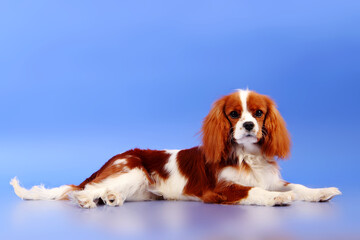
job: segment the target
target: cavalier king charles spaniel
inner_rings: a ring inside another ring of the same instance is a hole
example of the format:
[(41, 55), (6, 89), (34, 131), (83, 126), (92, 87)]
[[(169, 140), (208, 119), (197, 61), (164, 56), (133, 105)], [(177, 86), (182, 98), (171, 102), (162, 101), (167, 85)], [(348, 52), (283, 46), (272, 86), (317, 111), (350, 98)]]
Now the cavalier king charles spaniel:
[(185, 200), (202, 201), (206, 203), (258, 205), (272, 206), (279, 205), (288, 205), (295, 200), (299, 200), (317, 202), (326, 201), (342, 193), (336, 188), (309, 188), (299, 184), (290, 183), (281, 179), (276, 159), (284, 159), (289, 156), (291, 143), (285, 123), (277, 109), (275, 103), (267, 96), (248, 90), (239, 90), (217, 100), (203, 122), (201, 131), (202, 135), (202, 144), (196, 147), (180, 150), (145, 150), (136, 148), (117, 155), (108, 160), (102, 167), (79, 185), (65, 185), (55, 188), (47, 189), (42, 186), (35, 186), (28, 190), (20, 186), (16, 177), (10, 181), (16, 194), (22, 199), (41, 200), (71, 200), (83, 208), (93, 208), (100, 204), (115, 206), (122, 205), (124, 201), (138, 201), (162, 199), (171, 200)]

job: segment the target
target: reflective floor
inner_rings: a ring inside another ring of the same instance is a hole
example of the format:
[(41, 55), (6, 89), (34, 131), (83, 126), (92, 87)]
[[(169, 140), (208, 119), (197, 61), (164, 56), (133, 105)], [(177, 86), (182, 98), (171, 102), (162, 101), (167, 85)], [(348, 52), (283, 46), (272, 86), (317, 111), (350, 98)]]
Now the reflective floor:
[(354, 203), (359, 202), (360, 197), (345, 194), (326, 203), (314, 203), (296, 202), (287, 207), (230, 206), (226, 205), (216, 205), (193, 202), (160, 201), (150, 202), (128, 202), (120, 207), (112, 207), (102, 206), (96, 209), (81, 209), (65, 201), (23, 201), (13, 196), (4, 197), (1, 207), (1, 228), (0, 239), (106, 239), (110, 238), (143, 239), (289, 239), (360, 239), (360, 217), (359, 205)]

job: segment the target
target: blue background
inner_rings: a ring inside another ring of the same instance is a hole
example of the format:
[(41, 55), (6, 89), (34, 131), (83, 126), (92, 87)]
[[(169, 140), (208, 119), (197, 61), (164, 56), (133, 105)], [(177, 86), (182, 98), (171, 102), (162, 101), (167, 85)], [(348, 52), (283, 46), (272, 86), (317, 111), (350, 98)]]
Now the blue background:
[(42, 183), (49, 187), (65, 184), (78, 184), (96, 170), (113, 155), (134, 147), (157, 149), (181, 149), (199, 145), (199, 132), (202, 120), (208, 112), (213, 101), (235, 89), (248, 87), (260, 93), (270, 95), (277, 103), (291, 133), (293, 145), (291, 159), (281, 163), (282, 173), (286, 180), (314, 187), (337, 186), (343, 191), (345, 197), (360, 191), (358, 176), (360, 164), (358, 151), (360, 128), (359, 123), (360, 83), (360, 2), (355, 0), (279, 1), (29, 1), (0, 1), (0, 162), (0, 194), (14, 202), (18, 202), (7, 182), (16, 175), (26, 187)]

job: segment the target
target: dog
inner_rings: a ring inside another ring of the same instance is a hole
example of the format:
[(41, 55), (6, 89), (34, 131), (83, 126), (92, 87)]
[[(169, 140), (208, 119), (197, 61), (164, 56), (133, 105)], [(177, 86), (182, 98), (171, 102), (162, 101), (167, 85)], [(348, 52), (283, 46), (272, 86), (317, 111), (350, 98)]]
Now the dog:
[(182, 150), (144, 150), (136, 148), (117, 155), (108, 160), (102, 167), (79, 185), (65, 185), (47, 190), (43, 185), (35, 186), (28, 190), (20, 186), (19, 182), (15, 176), (10, 183), (13, 187), (16, 194), (22, 199), (37, 200), (70, 200), (83, 208), (94, 208), (101, 203), (111, 206), (120, 206), (126, 201), (139, 201), (163, 199), (168, 200), (182, 200), (201, 201), (206, 203), (229, 204), (260, 205), (269, 206), (288, 205), (295, 200), (318, 202), (329, 200), (342, 193), (335, 187), (314, 189), (282, 180), (277, 162), (278, 159), (285, 159), (289, 157), (291, 144), (286, 125), (273, 100), (267, 96), (246, 89), (236, 91), (217, 100), (203, 122), (201, 131), (202, 141), (200, 146)]

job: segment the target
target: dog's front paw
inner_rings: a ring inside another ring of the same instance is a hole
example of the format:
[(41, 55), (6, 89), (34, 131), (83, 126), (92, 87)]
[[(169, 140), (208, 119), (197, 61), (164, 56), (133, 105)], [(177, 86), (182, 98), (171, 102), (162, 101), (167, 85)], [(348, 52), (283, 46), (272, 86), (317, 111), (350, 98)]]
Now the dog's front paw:
[(335, 187), (329, 187), (331, 188), (326, 188), (320, 189), (320, 193), (317, 201), (323, 202), (331, 200), (334, 196), (343, 194), (339, 191), (339, 189)]
[(295, 198), (293, 193), (291, 192), (283, 192), (281, 193), (280, 193), (271, 200), (270, 201), (270, 206), (285, 206), (290, 205), (290, 204)]
[(308, 189), (307, 191), (300, 193), (297, 197), (298, 200), (308, 201), (315, 202), (325, 202), (331, 200), (334, 196), (338, 195), (342, 194), (341, 193), (338, 188), (332, 187), (328, 188), (324, 188), (312, 189)]

